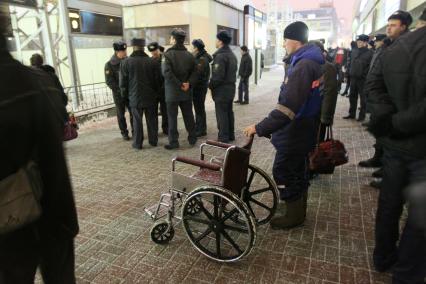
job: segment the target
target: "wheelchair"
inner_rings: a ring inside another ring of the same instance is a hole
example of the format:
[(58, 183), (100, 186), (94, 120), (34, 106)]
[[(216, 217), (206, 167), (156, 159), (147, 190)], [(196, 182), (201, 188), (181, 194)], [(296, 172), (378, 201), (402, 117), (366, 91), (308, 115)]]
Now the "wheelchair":
[[(248, 255), (254, 246), (256, 238), (256, 227), (268, 223), (274, 214), (278, 204), (278, 190), (274, 181), (261, 169), (249, 163), (253, 137), (251, 137), (244, 146), (240, 147), (233, 145), (208, 140), (200, 146), (200, 160), (183, 157), (177, 157), (172, 160), (172, 186), (168, 193), (162, 194), (158, 203), (144, 210), (155, 222), (150, 232), (151, 240), (158, 244), (167, 244), (174, 238), (174, 225), (181, 222), (189, 240), (198, 251), (209, 258), (221, 262), (231, 262), (236, 261)], [(198, 168), (189, 175), (177, 170), (178, 163), (190, 168), (194, 167)]]

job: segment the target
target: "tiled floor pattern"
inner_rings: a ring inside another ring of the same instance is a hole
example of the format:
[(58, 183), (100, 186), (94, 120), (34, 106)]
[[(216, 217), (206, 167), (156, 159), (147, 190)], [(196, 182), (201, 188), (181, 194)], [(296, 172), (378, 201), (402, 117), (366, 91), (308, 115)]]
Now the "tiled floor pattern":
[[(144, 208), (156, 203), (161, 193), (167, 191), (170, 185), (171, 158), (176, 154), (197, 157), (198, 147), (190, 148), (185, 140), (186, 133), (180, 120), (181, 149), (171, 153), (161, 147), (168, 141), (161, 135), (159, 147), (153, 148), (148, 145), (139, 153), (131, 149), (131, 143), (122, 141), (114, 119), (108, 119), (85, 128), (78, 139), (67, 144), (67, 152), (78, 209), (81, 231), (76, 240), (76, 272), (79, 283), (305, 283), (390, 283), (389, 275), (373, 272), (370, 256), (374, 245), (374, 222), (377, 194), (375, 189), (366, 186), (370, 180), (371, 171), (357, 167), (358, 162), (371, 156), (373, 139), (356, 121), (344, 121), (340, 118), (347, 113), (348, 103), (347, 98), (339, 97), (334, 133), (336, 137), (344, 142), (350, 154), (350, 163), (337, 169), (333, 175), (325, 175), (313, 180), (310, 190), (307, 218), (304, 226), (290, 231), (274, 231), (267, 225), (258, 228), (256, 247), (252, 253), (241, 261), (230, 264), (216, 263), (201, 255), (189, 243), (181, 226), (176, 226), (176, 235), (172, 242), (165, 246), (156, 245), (150, 241), (149, 233), (152, 222), (144, 213)], [(267, 114), (277, 100), (282, 73), (282, 69), (265, 72), (262, 84), (251, 89), (251, 104), (246, 106), (235, 106), (237, 132), (237, 143), (243, 142), (242, 127), (256, 122)], [(256, 138), (254, 143), (251, 162), (270, 173), (275, 151), (267, 139)], [(213, 107), (210, 98), (208, 104), (208, 138), (214, 139), (217, 132)]]

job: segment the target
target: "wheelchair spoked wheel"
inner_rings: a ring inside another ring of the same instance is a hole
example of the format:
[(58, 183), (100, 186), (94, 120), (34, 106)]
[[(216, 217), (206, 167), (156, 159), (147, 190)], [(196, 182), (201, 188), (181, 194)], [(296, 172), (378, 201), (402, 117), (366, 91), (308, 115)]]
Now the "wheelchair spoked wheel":
[(172, 225), (168, 222), (165, 221), (154, 224), (154, 225), (151, 229), (150, 235), (151, 239), (154, 243), (161, 244), (166, 244), (168, 243), (173, 239), (174, 235), (174, 229)]
[[(248, 207), (238, 196), (227, 190), (216, 186), (203, 186), (192, 191), (188, 196), (183, 204), (182, 215), (183, 226), (190, 241), (200, 253), (214, 260), (222, 262), (232, 262), (240, 259), (250, 253), (254, 245), (256, 236), (256, 226), (254, 218), (251, 214)], [(188, 214), (188, 209), (193, 199), (198, 205), (201, 211), (196, 215)], [(238, 223), (233, 220), (235, 215), (238, 215)]]
[(248, 172), (247, 183), (243, 189), (241, 198), (247, 205), (254, 216), (258, 225), (260, 225), (268, 223), (274, 215), (278, 205), (279, 199), (279, 195), (277, 187), (275, 183), (267, 173), (261, 169), (253, 165), (248, 165)]

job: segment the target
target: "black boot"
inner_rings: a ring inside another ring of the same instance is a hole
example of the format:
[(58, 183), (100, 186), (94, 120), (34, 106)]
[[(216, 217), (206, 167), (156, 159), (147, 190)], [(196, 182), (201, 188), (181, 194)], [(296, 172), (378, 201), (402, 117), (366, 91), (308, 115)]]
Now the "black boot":
[(170, 150), (176, 149), (180, 147), (179, 146), (178, 144), (168, 144), (164, 146), (165, 149)]
[(348, 116), (344, 116), (343, 119), (355, 119), (355, 116), (353, 115), (346, 115)]
[(369, 185), (374, 188), (379, 189), (381, 189), (382, 185), (382, 180), (375, 180), (371, 181)]
[(372, 173), (372, 177), (378, 178), (382, 178), (383, 176), (383, 168), (379, 168), (379, 169), (375, 171)]

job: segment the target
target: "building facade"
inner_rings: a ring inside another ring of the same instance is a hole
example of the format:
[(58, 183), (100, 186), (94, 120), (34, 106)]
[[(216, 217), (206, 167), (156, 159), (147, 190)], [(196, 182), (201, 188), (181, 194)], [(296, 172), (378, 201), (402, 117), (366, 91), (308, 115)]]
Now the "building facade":
[(304, 10), (298, 11), (294, 11), (294, 20), (301, 21), (305, 22), (309, 28), (309, 37), (311, 40), (324, 39), (326, 46), (330, 46), (337, 45), (338, 41), (338, 37), (340, 30), (340, 22), (337, 16), (336, 10), (334, 7), (332, 0), (325, 0), (320, 2), (319, 8), (315, 9)]
[(353, 36), (354, 38), (359, 34), (364, 34), (373, 35), (377, 33), (384, 33), (385, 31), (388, 17), (397, 10), (404, 10), (410, 12), (414, 20), (414, 24), (426, 6), (426, 0), (359, 0), (355, 2), (354, 11), (354, 19), (352, 27)]

